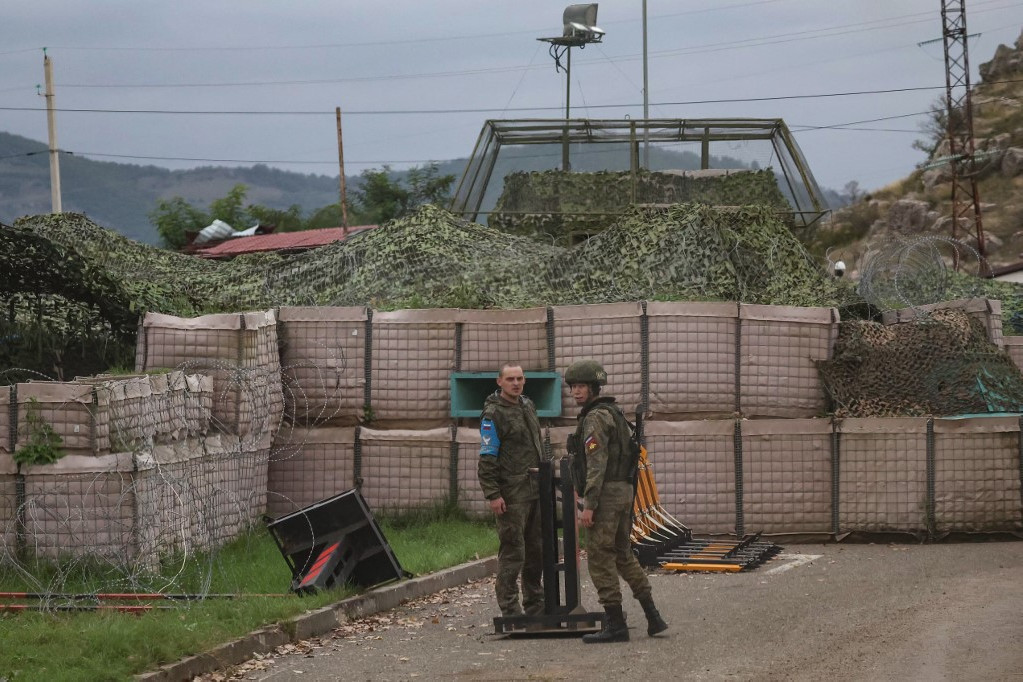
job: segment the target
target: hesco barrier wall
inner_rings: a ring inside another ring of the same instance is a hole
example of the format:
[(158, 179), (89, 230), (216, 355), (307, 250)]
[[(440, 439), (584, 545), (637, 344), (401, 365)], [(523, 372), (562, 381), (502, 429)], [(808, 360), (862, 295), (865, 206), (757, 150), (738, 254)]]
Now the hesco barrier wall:
[(281, 379), (280, 356), (275, 312), (269, 312), (209, 315), (189, 319), (153, 313), (145, 314), (139, 333), (136, 356), (136, 370), (140, 372), (163, 368), (183, 369), (189, 372), (199, 372), (212, 376), (216, 387), (211, 415), (220, 430), (258, 439), (279, 429), (284, 407)]
[(11, 386), (0, 387), (0, 455), (5, 454), (9, 454), (13, 452), (16, 435), (15, 423), (12, 419), (12, 410), (13, 402), (12, 398), (14, 387)]
[(277, 323), (285, 404), (290, 421), (306, 424), (334, 423), (352, 425), (361, 417), (366, 400), (367, 380), (365, 366), (368, 326), (368, 309), (363, 307), (295, 307), (280, 309)]
[[(701, 534), (788, 533), (1015, 531), (1023, 529), (1020, 417), (820, 419), (826, 403), (813, 362), (829, 358), (839, 322), (835, 310), (710, 303), (651, 302), (502, 311), (441, 309), (376, 312), (366, 308), (308, 308), (185, 319), (148, 314), (140, 327), (138, 369), (175, 368), (166, 373), (19, 384), (0, 391), (0, 558), (31, 552), (47, 557), (92, 555), (144, 567), (166, 552), (218, 547), (268, 512), (280, 516), (358, 485), (374, 510), (401, 511), (452, 501), (471, 513), (489, 514), (476, 479), (478, 420), (449, 418), (452, 371), (496, 371), (503, 361), (521, 362), (526, 370), (560, 371), (577, 358), (593, 357), (610, 372), (608, 389), (629, 412), (646, 405), (644, 431), (663, 507)], [(43, 423), (58, 437), (64, 457), (54, 464), (16, 465), (13, 453), (22, 455)], [(562, 417), (543, 420), (547, 452), (561, 458), (577, 409), (565, 394)], [(954, 303), (983, 318), (992, 338), (1001, 337), (993, 301)], [(1023, 344), (1006, 336), (1002, 342), (1019, 363)]]
[(0, 562), (2, 562), (6, 551), (12, 551), (16, 546), (17, 536), (18, 489), (19, 485), (17, 477), (17, 465), (9, 455), (0, 453)]
[[(644, 423), (644, 435), (663, 508), (700, 533), (741, 535), (749, 532), (831, 534), (859, 531), (919, 533), (1020, 531), (1023, 527), (1023, 472), (1020, 465), (1020, 416), (951, 419), (802, 419), (654, 421)], [(321, 454), (324, 442), (355, 438), (338, 449), (339, 460), (325, 463), (326, 470), (338, 481), (361, 481), (363, 493), (374, 510), (402, 511), (452, 500), (469, 513), (489, 514), (476, 478), (480, 433), (474, 428), (386, 431), (361, 428), (347, 430), (326, 427), (306, 432), (307, 442), (296, 449)], [(274, 505), (283, 514), (331, 494), (313, 472), (301, 480), (288, 479), (289, 498)], [(547, 427), (550, 450), (555, 457), (564, 456), (564, 441), (572, 427)], [(310, 495), (296, 490), (304, 484)]]
[[(0, 456), (0, 559), (32, 555), (47, 558), (99, 558), (130, 570), (154, 566), (160, 555), (175, 551), (215, 548), (236, 537), (241, 530), (255, 522), (266, 510), (267, 473), (271, 446), (270, 434), (251, 438), (215, 431), (213, 425), (214, 379), (209, 376), (173, 371), (163, 374), (122, 377), (98, 376), (71, 382), (32, 382), (2, 388), (5, 451)], [(44, 424), (56, 438), (62, 457), (53, 463), (17, 463), (15, 457), (38, 445)]]
[(341, 427), (329, 426), (310, 428), (285, 424), (275, 439), (268, 474), (269, 483), (267, 510), (270, 515), (278, 517), (355, 487), (356, 483), (355, 464), (355, 427)]
[[(836, 309), (713, 303), (669, 303), (653, 302), (586, 305), (516, 310), (481, 310), (436, 309), (377, 312), (363, 308), (282, 308), (278, 312), (285, 414), (302, 426), (371, 424), (374, 428), (438, 428), (450, 425), (450, 374), (454, 371), (496, 371), (504, 361), (519, 362), (526, 371), (561, 371), (581, 357), (597, 359), (609, 371), (609, 390), (630, 412), (645, 404), (654, 419), (721, 417), (817, 417), (825, 410), (824, 396), (814, 362), (829, 359), (839, 320)], [(170, 324), (164, 315), (147, 322), (147, 340), (152, 343), (156, 322), (170, 328), (221, 322), (216, 315)], [(562, 397), (562, 423), (570, 423), (579, 411), (566, 392)], [(200, 333), (203, 347), (209, 347), (209, 330)], [(233, 348), (233, 340), (221, 343), (221, 348)], [(229, 353), (221, 350), (219, 358), (227, 362)]]
[(1002, 336), (1002, 345), (1005, 351), (1010, 355), (1017, 367), (1023, 368), (1023, 336)]

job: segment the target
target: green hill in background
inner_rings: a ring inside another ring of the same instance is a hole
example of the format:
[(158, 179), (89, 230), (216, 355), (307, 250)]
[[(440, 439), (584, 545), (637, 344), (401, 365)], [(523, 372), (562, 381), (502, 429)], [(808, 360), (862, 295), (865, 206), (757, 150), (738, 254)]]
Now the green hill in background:
[[(148, 216), (159, 200), (180, 196), (194, 206), (205, 208), (211, 201), (225, 196), (232, 187), (241, 183), (247, 187), (245, 202), (283, 210), (297, 204), (306, 215), (338, 201), (338, 176), (299, 173), (275, 169), (262, 164), (246, 167), (207, 166), (186, 170), (171, 170), (157, 166), (100, 161), (63, 154), (60, 160), (63, 211), (85, 214), (92, 222), (144, 243), (157, 245), (160, 240)], [(0, 222), (11, 224), (19, 217), (50, 213), (51, 207), (48, 153), (44, 143), (0, 131)], [(540, 170), (559, 167), (560, 151), (521, 148), (511, 151), (494, 170), (494, 178), (499, 179), (512, 170)], [(655, 149), (651, 158), (651, 168), (699, 169), (699, 157), (692, 153)], [(606, 153), (589, 153), (573, 158), (574, 169), (582, 171), (596, 171), (610, 167)], [(439, 174), (461, 178), (467, 158), (437, 162)], [(823, 190), (832, 208), (846, 203), (836, 191)], [(350, 200), (360, 186), (359, 176), (347, 176)], [(715, 162), (717, 167), (742, 168), (743, 163), (723, 158)], [(491, 182), (491, 203), (501, 193), (503, 182)], [(391, 173), (392, 180), (404, 180), (406, 172), (396, 170)], [(248, 225), (235, 225), (240, 230)]]
[[(63, 210), (67, 212), (83, 213), (96, 223), (111, 228), (123, 235), (145, 243), (156, 244), (159, 238), (148, 217), (158, 200), (180, 196), (195, 205), (206, 207), (212, 200), (225, 196), (234, 185), (243, 184), (248, 187), (246, 202), (283, 210), (296, 203), (307, 212), (338, 201), (338, 176), (294, 173), (259, 165), (248, 167), (203, 167), (187, 170), (171, 170), (157, 166), (98, 161), (65, 154), (60, 159)], [(51, 212), (48, 153), (45, 144), (12, 134), (0, 132), (0, 221), (10, 224), (19, 217)]]

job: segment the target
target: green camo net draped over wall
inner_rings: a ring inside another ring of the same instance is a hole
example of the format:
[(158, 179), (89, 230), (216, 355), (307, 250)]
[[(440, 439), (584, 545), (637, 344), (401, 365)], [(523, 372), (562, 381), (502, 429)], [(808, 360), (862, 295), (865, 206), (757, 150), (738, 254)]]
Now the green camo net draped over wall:
[(704, 171), (652, 172), (640, 168), (633, 188), (631, 173), (625, 171), (569, 172), (558, 170), (513, 172), (505, 176), (503, 190), (487, 223), (503, 231), (523, 235), (546, 235), (560, 243), (568, 244), (573, 235), (593, 234), (614, 223), (622, 207), (637, 204), (661, 204), (696, 203), (717, 206), (765, 206), (780, 212), (791, 211), (790, 205), (780, 191), (777, 179), (771, 170), (749, 171), (710, 170)]
[(836, 305), (840, 290), (773, 212), (763, 207), (716, 208), (695, 203), (659, 208), (633, 208), (601, 234), (574, 248), (555, 246), (464, 220), (434, 205), (349, 239), (290, 257), (268, 254), (245, 256), (221, 263), (149, 247), (119, 236), (76, 214), (46, 215), (18, 221), (14, 229), (0, 230), (0, 296), (6, 304), (39, 294), (94, 309), (113, 329), (133, 332), (140, 312), (154, 311), (183, 316), (294, 305), (370, 305), (377, 308), (430, 307), (505, 308), (643, 300), (722, 300), (795, 305)]
[(834, 403), (835, 415), (849, 417), (938, 416), (1023, 411), (1023, 375), (1008, 354), (989, 341), (983, 325), (963, 312), (954, 310), (939, 310), (910, 323), (887, 326), (867, 321), (842, 322), (831, 360), (817, 363), (822, 380)]

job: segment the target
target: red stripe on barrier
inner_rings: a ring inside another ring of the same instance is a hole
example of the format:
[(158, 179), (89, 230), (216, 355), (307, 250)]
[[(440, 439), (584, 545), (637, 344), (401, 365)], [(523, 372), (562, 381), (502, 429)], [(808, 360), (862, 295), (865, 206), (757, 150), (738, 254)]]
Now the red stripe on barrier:
[(300, 583), (300, 586), (304, 586), (318, 576), (322, 570), (322, 568), (334, 551), (338, 548), (340, 543), (335, 543), (324, 550), (320, 555), (310, 570)]

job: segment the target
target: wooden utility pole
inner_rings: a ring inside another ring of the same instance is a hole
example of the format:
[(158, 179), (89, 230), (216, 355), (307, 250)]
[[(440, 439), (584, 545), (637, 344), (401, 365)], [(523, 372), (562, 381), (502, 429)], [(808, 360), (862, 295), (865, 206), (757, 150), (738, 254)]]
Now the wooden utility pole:
[(56, 133), (53, 80), (52, 75), (52, 63), (44, 49), (44, 62), (45, 94), (47, 113), (49, 156), (49, 160), (51, 187), (51, 204), (53, 213), (62, 213), (59, 161)]
[(340, 107), (336, 107), (337, 136), (340, 174), (340, 198), (342, 221), (343, 234), (346, 239), (348, 235), (348, 224), (346, 204), (346, 185), (344, 164), (343, 157), (343, 150), (341, 116), (341, 111)]

